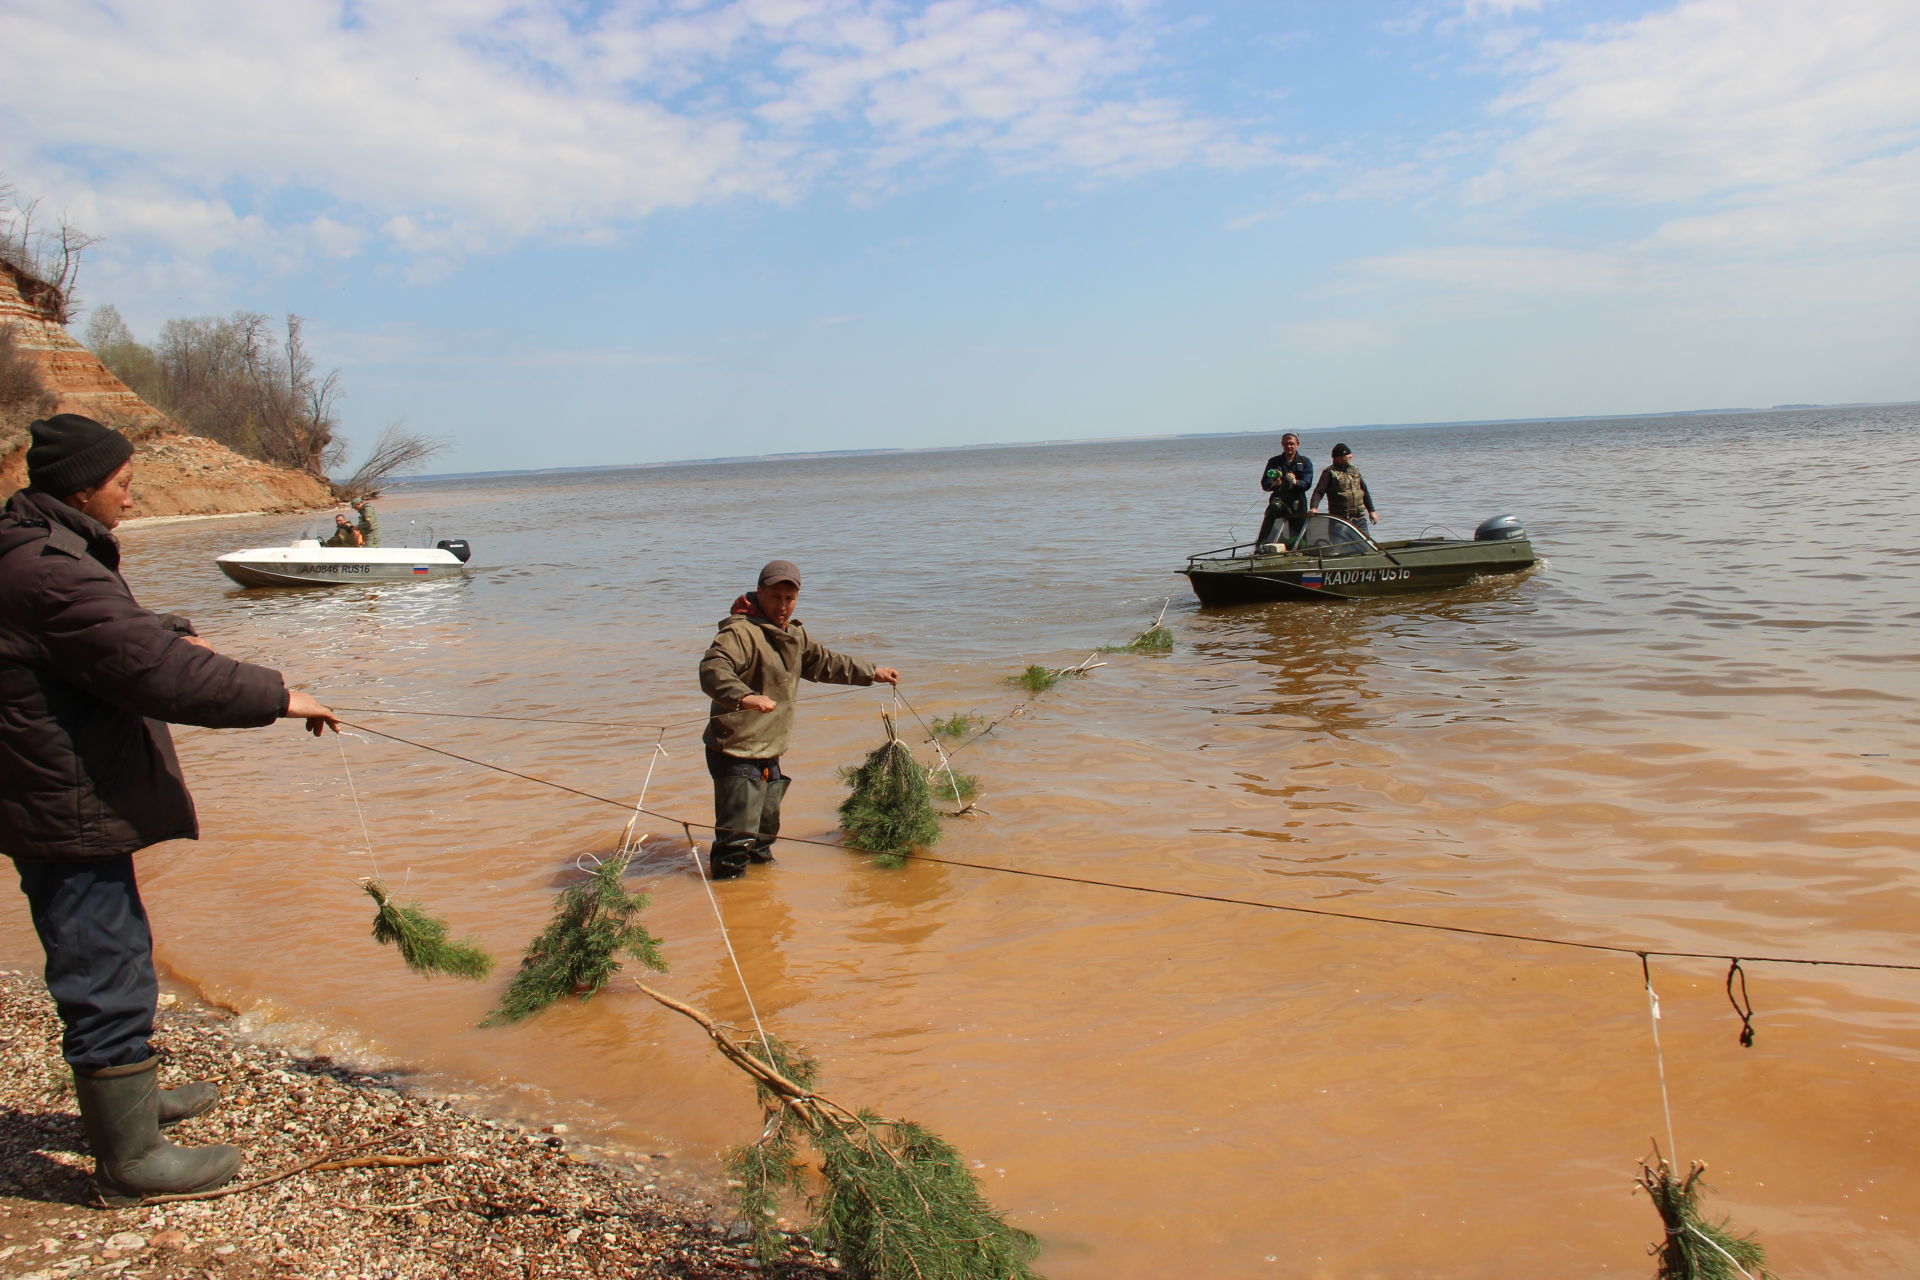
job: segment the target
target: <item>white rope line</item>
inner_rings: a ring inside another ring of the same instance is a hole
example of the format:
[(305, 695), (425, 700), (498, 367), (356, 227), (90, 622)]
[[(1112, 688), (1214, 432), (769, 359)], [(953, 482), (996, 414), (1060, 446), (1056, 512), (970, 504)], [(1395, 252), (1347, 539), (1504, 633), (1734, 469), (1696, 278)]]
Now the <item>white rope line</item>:
[(725, 918), (711, 882), (700, 865), (700, 851), (690, 826), (682, 825), (689, 844), (689, 855), (695, 875), (701, 882), (712, 909), (723, 944), (739, 985), (747, 1004), (755, 1029), (759, 1036), (769, 1065), (775, 1061), (775, 1056), (741, 963), (735, 950)]
[[(660, 739), (664, 737), (664, 729), (652, 749), (647, 770), (633, 816), (629, 820), (623, 834), (620, 849), (622, 854), (635, 852), (636, 844), (633, 838), (633, 830), (644, 811), (647, 794), (655, 768), (659, 760), (668, 755)], [(644, 834), (640, 839), (645, 840)]]
[(1673, 1123), (1664, 1058), (1659, 1035), (1660, 1008), (1658, 999), (1651, 982), (1650, 963), (1644, 954), (1642, 958), (1644, 984), (1649, 1002), (1650, 1024), (1660, 1087), (1661, 1098), (1666, 1125), (1669, 1159), (1677, 1163), (1679, 1159), (1674, 1134)]
[(335, 732), (347, 785), (363, 836), (366, 851), (375, 879), (380, 879), (381, 875), (363, 810), (357, 795), (343, 739), (346, 735)]
[(1746, 1280), (1754, 1280), (1753, 1276), (1742, 1267), (1736, 1259), (1716, 1242), (1696, 1227), (1689, 1223), (1686, 1228), (1691, 1231), (1723, 1257)]

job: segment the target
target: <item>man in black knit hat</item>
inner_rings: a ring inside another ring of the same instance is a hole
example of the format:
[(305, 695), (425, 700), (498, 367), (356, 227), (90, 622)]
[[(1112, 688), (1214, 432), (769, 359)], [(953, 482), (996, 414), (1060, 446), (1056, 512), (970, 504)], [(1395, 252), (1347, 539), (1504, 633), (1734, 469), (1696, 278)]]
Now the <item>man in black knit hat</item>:
[(206, 1082), (161, 1090), (151, 1037), (158, 992), (149, 926), (134, 874), (133, 852), (164, 840), (197, 838), (197, 822), (165, 722), (221, 727), (262, 726), (281, 718), (302, 718), (316, 735), (337, 724), (330, 710), (268, 669), (219, 655), (178, 616), (153, 614), (137, 604), (119, 574), (120, 550), (112, 531), (131, 504), (133, 446), (123, 435), (79, 414), (60, 414), (31, 424), (27, 488), (15, 493), (0, 512), (0, 775), (0, 850), (14, 860), (47, 959), (45, 979), (65, 1025), (62, 1052), (72, 1069), (86, 1135), (95, 1159), (95, 1190), (108, 1205), (129, 1205), (148, 1195), (206, 1190), (228, 1181), (240, 1165), (233, 1146), (179, 1147), (160, 1137), (159, 1126), (199, 1114), (218, 1102), (218, 1090)]

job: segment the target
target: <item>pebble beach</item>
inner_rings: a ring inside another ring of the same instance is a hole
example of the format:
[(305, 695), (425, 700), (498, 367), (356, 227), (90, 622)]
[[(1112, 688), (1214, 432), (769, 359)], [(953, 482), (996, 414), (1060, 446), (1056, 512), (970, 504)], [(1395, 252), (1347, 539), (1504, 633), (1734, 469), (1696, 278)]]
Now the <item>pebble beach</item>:
[(617, 1166), (571, 1148), (567, 1136), (494, 1119), (326, 1058), (303, 1058), (244, 1040), (227, 1012), (174, 1001), (162, 1008), (155, 1041), (172, 1059), (162, 1067), (162, 1085), (204, 1078), (222, 1088), (221, 1105), (168, 1131), (181, 1144), (235, 1143), (246, 1159), (230, 1193), (110, 1210), (90, 1203), (90, 1163), (59, 1046), (60, 1023), (37, 975), (0, 971), (0, 1274), (24, 1280), (93, 1276), (186, 1280), (190, 1277), (520, 1277), (822, 1277), (840, 1274), (836, 1262), (795, 1238), (791, 1260), (764, 1267), (730, 1236), (727, 1210), (660, 1195), (644, 1177), (644, 1165)]

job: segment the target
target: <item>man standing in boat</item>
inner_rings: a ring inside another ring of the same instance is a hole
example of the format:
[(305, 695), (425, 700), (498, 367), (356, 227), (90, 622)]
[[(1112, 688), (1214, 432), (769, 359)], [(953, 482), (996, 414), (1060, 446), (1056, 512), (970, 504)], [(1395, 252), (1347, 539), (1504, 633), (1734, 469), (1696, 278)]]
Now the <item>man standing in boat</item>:
[(223, 728), (265, 726), (281, 718), (302, 718), (315, 735), (338, 724), (329, 710), (307, 694), (288, 689), (279, 673), (216, 653), (182, 617), (150, 613), (135, 601), (119, 573), (120, 549), (112, 530), (131, 506), (133, 445), (122, 435), (83, 415), (61, 414), (29, 424), (28, 487), (14, 494), (0, 513), (0, 790), (0, 851), (13, 858), (46, 959), (45, 981), (64, 1024), (63, 1054), (72, 1071), (98, 1195), (110, 1206), (128, 1206), (149, 1195), (202, 1192), (230, 1180), (241, 1159), (232, 1146), (177, 1147), (160, 1136), (160, 1127), (199, 1114), (219, 1101), (212, 1083), (158, 1088), (160, 1057), (150, 1043), (158, 993), (149, 922), (135, 878), (134, 852), (163, 841), (198, 838), (197, 819), (165, 723)]
[(380, 496), (377, 492), (353, 500), (350, 504), (358, 516), (357, 530), (362, 540), (360, 545), (368, 547), (377, 547), (381, 545), (378, 515), (372, 501)]
[(1343, 519), (1354, 525), (1363, 533), (1369, 533), (1369, 523), (1377, 523), (1379, 518), (1369, 490), (1359, 470), (1350, 463), (1352, 450), (1344, 443), (1337, 443), (1332, 450), (1330, 467), (1323, 472), (1312, 494), (1311, 511), (1317, 511), (1322, 497), (1327, 499), (1329, 514)]
[(1299, 452), (1299, 436), (1289, 431), (1282, 438), (1282, 451), (1268, 460), (1260, 485), (1271, 496), (1256, 542), (1258, 548), (1275, 541), (1291, 547), (1307, 514), (1307, 496), (1314, 483), (1314, 470), (1312, 462)]
[(780, 805), (790, 781), (780, 768), (780, 757), (789, 747), (795, 697), (801, 680), (849, 685), (898, 684), (899, 672), (831, 651), (811, 640), (793, 613), (802, 582), (796, 565), (775, 559), (761, 569), (756, 589), (737, 598), (698, 667), (701, 689), (711, 698), (710, 719), (703, 738), (715, 795), (715, 836), (710, 855), (711, 877), (716, 880), (742, 876), (749, 862), (767, 862), (780, 825)]

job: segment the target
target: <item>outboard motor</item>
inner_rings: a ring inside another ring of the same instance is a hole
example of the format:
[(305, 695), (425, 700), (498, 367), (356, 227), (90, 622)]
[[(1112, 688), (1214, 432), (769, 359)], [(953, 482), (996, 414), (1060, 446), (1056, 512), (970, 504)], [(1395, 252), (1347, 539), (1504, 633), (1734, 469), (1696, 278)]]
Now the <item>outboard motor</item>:
[(448, 551), (464, 564), (470, 560), (471, 550), (470, 544), (464, 539), (439, 540), (436, 544), (437, 548)]
[(1510, 513), (1488, 518), (1477, 527), (1474, 537), (1474, 541), (1501, 541), (1525, 539), (1527, 535), (1518, 518)]

